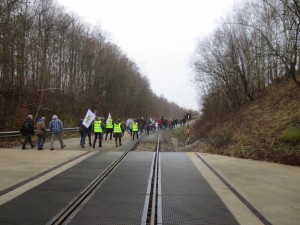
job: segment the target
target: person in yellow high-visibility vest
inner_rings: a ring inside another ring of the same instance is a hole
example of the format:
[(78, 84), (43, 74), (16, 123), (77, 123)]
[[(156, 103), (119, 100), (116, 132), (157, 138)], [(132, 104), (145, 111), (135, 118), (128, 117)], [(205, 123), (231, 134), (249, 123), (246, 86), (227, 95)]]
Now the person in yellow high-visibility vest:
[(115, 123), (113, 125), (113, 136), (115, 139), (115, 143), (117, 148), (118, 146), (118, 140), (119, 142), (119, 146), (123, 145), (121, 143), (122, 133), (121, 124), (119, 119), (117, 119)]
[(96, 117), (95, 121), (94, 122), (94, 135), (93, 148), (95, 148), (95, 145), (97, 141), (98, 136), (99, 138), (99, 147), (102, 147), (102, 132), (105, 126), (104, 125), (101, 120), (103, 118), (99, 117)]
[(107, 119), (106, 127), (105, 131), (106, 129), (106, 135), (105, 140), (107, 140), (107, 137), (110, 132), (110, 140), (112, 140), (113, 126), (113, 121), (110, 117), (109, 119)]
[(133, 141), (136, 133), (137, 139), (140, 139), (138, 137), (139, 125), (136, 119), (134, 119), (134, 122), (132, 124), (132, 128), (133, 136), (132, 134), (133, 139), (132, 137)]

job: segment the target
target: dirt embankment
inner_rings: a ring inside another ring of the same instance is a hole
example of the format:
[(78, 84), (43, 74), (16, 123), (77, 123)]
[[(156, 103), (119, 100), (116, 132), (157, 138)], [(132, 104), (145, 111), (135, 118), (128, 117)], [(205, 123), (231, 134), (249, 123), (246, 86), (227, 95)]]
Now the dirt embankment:
[(225, 114), (214, 119), (199, 120), (191, 130), (192, 140), (202, 140), (202, 142), (207, 144), (202, 148), (206, 152), (243, 158), (268, 161), (292, 165), (300, 165), (300, 89), (291, 81), (282, 81), (267, 88), (265, 91), (258, 94), (253, 101), (250, 101), (234, 111)]

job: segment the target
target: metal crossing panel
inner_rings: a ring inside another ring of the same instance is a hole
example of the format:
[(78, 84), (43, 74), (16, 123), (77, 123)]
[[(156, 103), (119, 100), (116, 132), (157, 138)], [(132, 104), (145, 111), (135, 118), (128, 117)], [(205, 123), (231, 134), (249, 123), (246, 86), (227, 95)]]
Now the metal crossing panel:
[(6, 203), (0, 206), (0, 224), (7, 225), (20, 224), (24, 225), (45, 224), (63, 208), (67, 204), (102, 171), (122, 154), (122, 152), (101, 152), (85, 160), (71, 168), (52, 178)]
[(185, 153), (166, 153), (161, 153), (161, 188), (162, 210), (162, 223), (165, 225), (182, 225), (187, 224), (191, 225), (193, 224), (202, 225), (232, 225), (239, 224), (218, 196), (210, 186)]
[(107, 180), (101, 186), (79, 211), (69, 223), (71, 225), (80, 225), (84, 224), (95, 225), (103, 224), (114, 225), (140, 225), (141, 222), (145, 198), (147, 191), (148, 181), (153, 157), (153, 153), (149, 152), (130, 152), (124, 159), (112, 174), (108, 176)]
[[(164, 152), (160, 154), (158, 205), (161, 224), (168, 225), (182, 225), (193, 224), (234, 225), (238, 223), (192, 162), (185, 153)], [(113, 171), (100, 186), (71, 217), (68, 224), (73, 225), (85, 224), (92, 225), (96, 224), (121, 225), (141, 225), (147, 193), (152, 162), (154, 153), (150, 152), (130, 152), (124, 159)], [(0, 225), (26, 225), (45, 224), (67, 204), (89, 183), (116, 158), (122, 153), (109, 153), (98, 154), (78, 164), (66, 171), (1, 206), (0, 207)]]

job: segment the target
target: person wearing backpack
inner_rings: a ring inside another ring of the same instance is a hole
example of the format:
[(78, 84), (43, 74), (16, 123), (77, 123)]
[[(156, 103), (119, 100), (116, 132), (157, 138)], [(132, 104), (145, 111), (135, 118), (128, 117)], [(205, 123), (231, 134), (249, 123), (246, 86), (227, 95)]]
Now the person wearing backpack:
[(23, 123), (20, 131), (24, 139), (24, 141), (22, 145), (22, 150), (24, 150), (26, 149), (26, 145), (28, 142), (31, 146), (31, 148), (34, 148), (35, 146), (32, 142), (31, 136), (34, 135), (34, 124), (33, 117), (32, 115), (28, 115), (26, 119)]

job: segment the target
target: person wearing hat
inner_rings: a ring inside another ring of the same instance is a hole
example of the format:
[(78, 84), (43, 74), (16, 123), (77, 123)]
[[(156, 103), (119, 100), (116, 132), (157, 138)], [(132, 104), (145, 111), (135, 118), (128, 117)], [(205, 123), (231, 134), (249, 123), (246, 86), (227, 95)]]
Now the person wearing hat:
[(119, 146), (123, 145), (121, 144), (122, 132), (120, 119), (117, 119), (115, 123), (114, 122), (113, 131), (113, 136), (115, 139), (115, 143), (117, 148), (118, 146), (118, 139), (119, 141)]
[(61, 150), (62, 149), (67, 146), (66, 145), (65, 146), (62, 139), (63, 129), (63, 125), (62, 121), (58, 119), (57, 115), (53, 115), (52, 119), (49, 124), (49, 128), (51, 133), (50, 150), (54, 150), (53, 145), (55, 135), (56, 136), (58, 137), (61, 146)]
[(96, 117), (95, 121), (94, 122), (94, 135), (95, 133), (93, 144), (93, 148), (95, 148), (95, 145), (97, 141), (98, 136), (99, 138), (99, 147), (102, 147), (102, 134), (103, 130), (105, 127), (104, 123), (101, 120), (103, 119), (100, 117)]

